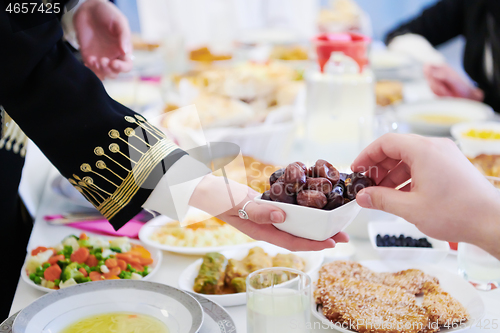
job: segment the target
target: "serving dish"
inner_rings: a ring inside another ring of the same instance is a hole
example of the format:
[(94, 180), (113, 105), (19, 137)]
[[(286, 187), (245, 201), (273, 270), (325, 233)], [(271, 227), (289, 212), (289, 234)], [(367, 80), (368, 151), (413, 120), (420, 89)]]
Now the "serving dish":
[[(180, 289), (191, 292), (193, 292), (194, 281), (197, 276), (203, 259), (198, 259), (190, 265), (182, 272), (178, 282)], [(241, 293), (219, 295), (197, 294), (207, 298), (223, 306), (234, 306), (246, 304), (246, 292)], [(305, 260), (305, 274), (310, 274), (319, 268), (323, 262), (324, 256), (323, 252), (293, 252), (295, 254)], [(292, 252), (274, 245), (263, 242), (259, 242), (252, 245), (261, 247), (265, 252), (271, 256), (274, 256), (279, 253), (287, 254)], [(228, 259), (234, 259), (241, 260), (248, 254), (249, 250), (247, 249), (239, 249), (237, 250), (224, 251), (220, 253)]]
[(197, 333), (202, 325), (204, 316), (200, 303), (192, 296), (176, 288), (161, 284), (143, 281), (123, 280), (111, 280), (94, 283), (82, 284), (59, 290), (41, 297), (21, 311), (14, 321), (13, 328), (13, 333), (45, 333), (56, 332), (81, 319), (94, 315), (115, 312), (129, 312), (148, 315), (159, 320), (167, 326), (170, 333)]
[(452, 126), (458, 123), (476, 121), (484, 121), (492, 118), (494, 113), (491, 107), (485, 104), (465, 99), (455, 98), (441, 98), (434, 100), (403, 104), (396, 106), (397, 115), (399, 120), (410, 125), (412, 131), (424, 134), (443, 136), (450, 136), (450, 131)]
[[(163, 255), (160, 250), (150, 246), (145, 245), (137, 240), (129, 239), (130, 243), (144, 246), (144, 248), (150, 252), (153, 263), (148, 266), (150, 270), (148, 274), (142, 278), (143, 282), (149, 280), (160, 268)], [(21, 271), (21, 279), (31, 287), (47, 293), (56, 291), (57, 290), (44, 287), (33, 282), (26, 273), (27, 260), (32, 249), (30, 248), (24, 264)], [(117, 239), (117, 237), (110, 237), (98, 235), (90, 235), (88, 236), (94, 237), (98, 237), (103, 239), (107, 241)], [(92, 281), (85, 284), (94, 284)]]
[(284, 211), (286, 215), (285, 222), (273, 225), (278, 229), (284, 231), (298, 237), (319, 241), (323, 241), (333, 236), (347, 227), (356, 217), (362, 208), (357, 204), (356, 200), (351, 201), (335, 209), (329, 211), (320, 209), (266, 200), (262, 200), (260, 195), (253, 199), (260, 204), (269, 204), (278, 207)]
[[(402, 220), (391, 222), (370, 222), (368, 225), (368, 231), (371, 244), (382, 260), (405, 260), (427, 262), (436, 264), (444, 259), (450, 252), (450, 248), (449, 243), (429, 237), (423, 233), (414, 225), (408, 222)], [(432, 248), (404, 247), (381, 247), (376, 245), (376, 238), (379, 233), (382, 237), (385, 235), (393, 235), (397, 237), (402, 234), (406, 237), (411, 237), (415, 239), (426, 238), (432, 244)]]
[[(469, 313), (470, 317), (468, 321), (459, 325), (455, 328), (441, 328), (439, 332), (456, 332), (465, 330), (478, 323), (485, 315), (485, 306), (479, 294), (475, 288), (465, 280), (458, 275), (435, 265), (405, 261), (361, 261), (360, 264), (376, 272), (395, 272), (412, 268), (420, 270), (439, 279), (439, 283), (441, 287), (464, 306)], [(341, 327), (341, 325), (330, 322), (322, 313), (316, 305), (314, 298), (311, 298), (312, 305), (311, 309), (314, 317), (321, 321), (324, 327), (329, 327), (341, 332), (348, 333), (355, 331)], [(315, 289), (319, 275), (319, 269), (311, 275), (313, 282), (313, 290)], [(417, 303), (421, 303), (423, 298), (422, 296), (417, 296)]]
[(144, 244), (157, 249), (187, 255), (203, 255), (210, 252), (219, 252), (232, 249), (246, 249), (255, 246), (256, 242), (242, 243), (242, 244), (218, 246), (202, 247), (189, 247), (165, 245), (151, 239), (151, 235), (160, 227), (173, 220), (165, 216), (158, 216), (145, 224), (139, 232), (139, 238)]

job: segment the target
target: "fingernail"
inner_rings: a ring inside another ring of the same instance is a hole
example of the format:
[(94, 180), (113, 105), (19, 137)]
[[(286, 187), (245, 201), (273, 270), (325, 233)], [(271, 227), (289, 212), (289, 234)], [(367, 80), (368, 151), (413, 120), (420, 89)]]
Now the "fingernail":
[(357, 194), (359, 195), (356, 196), (356, 200), (360, 206), (364, 207), (365, 208), (373, 208), (373, 205), (372, 200), (370, 195), (364, 191)]
[(274, 223), (283, 223), (284, 221), (284, 216), (281, 212), (275, 211), (270, 214), (271, 221)]

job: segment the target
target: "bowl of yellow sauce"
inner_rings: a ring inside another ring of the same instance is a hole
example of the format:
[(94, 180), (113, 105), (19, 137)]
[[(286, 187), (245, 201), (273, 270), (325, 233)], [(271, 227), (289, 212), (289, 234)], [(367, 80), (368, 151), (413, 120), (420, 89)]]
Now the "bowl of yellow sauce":
[(485, 104), (469, 100), (456, 98), (440, 98), (440, 99), (403, 104), (396, 106), (396, 114), (400, 123), (407, 124), (412, 132), (430, 135), (445, 136), (449, 136), (451, 127), (457, 124), (466, 122), (485, 121), (491, 119), (494, 113), (490, 106)]
[(500, 155), (500, 121), (485, 121), (483, 122), (473, 122), (463, 123), (453, 126), (451, 131), (453, 137), (457, 142), (465, 155), (470, 158), (474, 158), (480, 155)]

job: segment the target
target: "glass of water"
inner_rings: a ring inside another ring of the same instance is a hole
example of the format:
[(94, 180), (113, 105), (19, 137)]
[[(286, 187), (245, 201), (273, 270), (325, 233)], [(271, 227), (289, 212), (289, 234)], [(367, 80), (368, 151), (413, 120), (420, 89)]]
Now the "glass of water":
[(500, 287), (500, 261), (488, 253), (477, 246), (465, 243), (459, 243), (458, 248), (458, 258), (459, 272), (465, 279), (473, 284), (478, 290), (491, 290)]
[(310, 320), (311, 296), (311, 278), (301, 271), (285, 268), (276, 268), (262, 269), (254, 272), (249, 275), (246, 280), (247, 302), (247, 333), (297, 333), (308, 332)]

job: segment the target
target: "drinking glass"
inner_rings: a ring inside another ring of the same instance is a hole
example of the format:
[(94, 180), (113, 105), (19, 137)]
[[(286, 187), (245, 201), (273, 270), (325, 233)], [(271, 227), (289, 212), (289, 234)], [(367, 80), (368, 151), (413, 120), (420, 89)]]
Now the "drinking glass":
[(246, 280), (247, 302), (247, 333), (297, 333), (308, 332), (307, 328), (310, 321), (311, 293), (311, 278), (301, 271), (287, 268), (280, 268), (279, 267), (262, 269), (254, 272), (249, 275)]
[(500, 287), (500, 261), (491, 255), (489, 253), (474, 245), (465, 243), (459, 243), (458, 248), (458, 258), (459, 272), (465, 279), (473, 284), (478, 290), (491, 290)]

